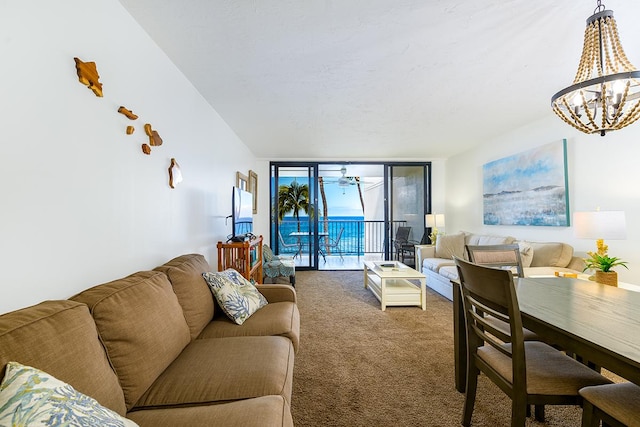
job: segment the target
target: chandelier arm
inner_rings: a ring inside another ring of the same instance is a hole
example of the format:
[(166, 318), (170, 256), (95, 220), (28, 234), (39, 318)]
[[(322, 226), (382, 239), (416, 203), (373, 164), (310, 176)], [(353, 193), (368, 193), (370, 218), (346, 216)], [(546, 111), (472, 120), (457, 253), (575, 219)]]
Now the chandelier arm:
[(637, 102), (633, 107), (629, 109), (622, 120), (619, 123), (619, 128), (621, 128), (625, 127), (634, 122), (640, 117), (640, 102)]
[(582, 132), (587, 133), (591, 133), (591, 130), (585, 126), (584, 125), (581, 121), (574, 122), (568, 119), (564, 113), (556, 106), (554, 106), (553, 111), (566, 123)]

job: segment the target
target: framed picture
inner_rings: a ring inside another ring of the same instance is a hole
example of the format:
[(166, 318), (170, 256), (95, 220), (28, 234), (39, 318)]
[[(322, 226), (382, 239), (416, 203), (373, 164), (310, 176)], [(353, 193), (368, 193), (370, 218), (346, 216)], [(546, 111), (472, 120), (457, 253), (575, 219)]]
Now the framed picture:
[(566, 139), (494, 161), (483, 165), (483, 224), (490, 225), (570, 226), (569, 213)]
[(249, 170), (248, 185), (248, 190), (253, 196), (253, 214), (257, 214), (258, 189), (258, 177), (256, 172)]
[(248, 191), (248, 177), (240, 172), (236, 172), (236, 187), (237, 187), (243, 190)]

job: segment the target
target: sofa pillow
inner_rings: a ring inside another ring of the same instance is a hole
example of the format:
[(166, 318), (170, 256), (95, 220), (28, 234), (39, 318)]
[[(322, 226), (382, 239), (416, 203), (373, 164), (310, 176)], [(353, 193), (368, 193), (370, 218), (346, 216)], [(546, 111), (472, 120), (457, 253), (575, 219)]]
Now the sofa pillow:
[(221, 308), (230, 319), (239, 325), (243, 324), (254, 312), (268, 304), (267, 300), (258, 290), (255, 286), (234, 269), (228, 269), (222, 272), (208, 272), (202, 274)]
[(435, 255), (438, 258), (451, 259), (455, 256), (460, 258), (464, 257), (465, 236), (462, 232), (457, 234), (445, 235), (438, 235), (436, 242)]
[(523, 268), (527, 268), (531, 266), (534, 254), (534, 249), (530, 242), (524, 241), (518, 241), (517, 243), (519, 247), (521, 261)]
[(534, 252), (531, 267), (546, 266), (565, 268), (571, 262), (573, 255), (573, 246), (560, 242), (531, 242)]
[(40, 370), (14, 362), (8, 362), (5, 375), (0, 386), (0, 425), (63, 425), (74, 426), (101, 425), (131, 427), (138, 426), (134, 422), (101, 405), (94, 399), (77, 391), (71, 386)]

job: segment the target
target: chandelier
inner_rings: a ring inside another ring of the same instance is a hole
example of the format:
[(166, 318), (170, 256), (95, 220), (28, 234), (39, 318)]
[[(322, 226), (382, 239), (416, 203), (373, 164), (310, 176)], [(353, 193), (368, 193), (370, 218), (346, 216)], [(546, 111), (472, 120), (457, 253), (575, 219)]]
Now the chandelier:
[(556, 93), (551, 100), (553, 111), (566, 123), (585, 133), (599, 133), (603, 137), (607, 131), (622, 129), (640, 118), (640, 72), (628, 60), (621, 45), (616, 24), (611, 10), (606, 10), (599, 0), (593, 15), (587, 19), (583, 50), (578, 69), (572, 85)]

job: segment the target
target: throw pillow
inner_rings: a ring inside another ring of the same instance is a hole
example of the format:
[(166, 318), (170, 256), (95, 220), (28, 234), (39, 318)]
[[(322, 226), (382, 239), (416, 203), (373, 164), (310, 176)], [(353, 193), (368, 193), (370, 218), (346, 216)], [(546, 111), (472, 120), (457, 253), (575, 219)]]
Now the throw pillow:
[(258, 290), (255, 286), (234, 269), (228, 269), (222, 272), (208, 272), (202, 274), (221, 308), (230, 319), (239, 325), (243, 324), (254, 312), (268, 303), (266, 299)]
[(518, 241), (519, 250), (522, 264), (523, 268), (527, 268), (530, 267), (533, 259), (534, 250), (530, 242), (524, 241)]
[(91, 425), (133, 427), (138, 425), (134, 422), (101, 405), (94, 399), (77, 391), (71, 386), (40, 370), (14, 362), (7, 362), (5, 377), (0, 385), (0, 425), (45, 425), (86, 426)]
[(457, 233), (459, 234), (443, 235), (438, 235), (436, 241), (435, 254), (436, 258), (440, 258), (451, 259), (455, 256), (460, 258), (464, 258), (464, 253), (465, 237), (464, 233)]

